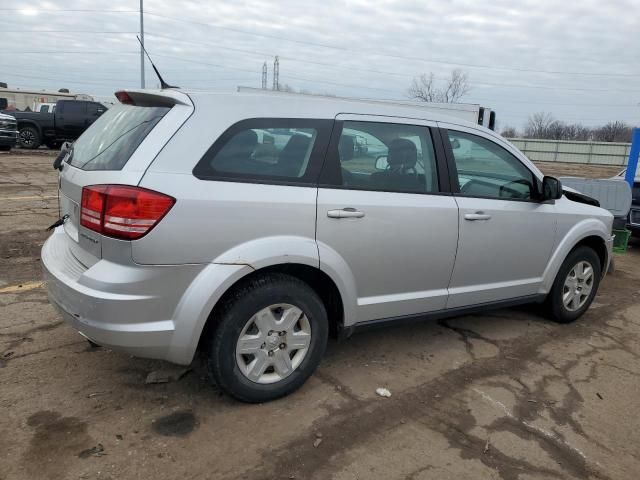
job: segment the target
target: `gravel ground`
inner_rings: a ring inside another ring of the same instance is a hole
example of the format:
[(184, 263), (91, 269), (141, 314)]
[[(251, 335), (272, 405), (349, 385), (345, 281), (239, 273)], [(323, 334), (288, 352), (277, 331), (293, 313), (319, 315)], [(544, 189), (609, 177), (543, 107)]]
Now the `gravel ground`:
[[(0, 407), (0, 479), (290, 479), (521, 479), (636, 479), (640, 470), (640, 310), (639, 306), (640, 250), (635, 243), (627, 254), (616, 257), (616, 272), (607, 276), (591, 309), (578, 323), (560, 326), (543, 319), (537, 308), (525, 307), (367, 332), (342, 342), (332, 342), (320, 369), (300, 391), (285, 399), (262, 405), (243, 405), (224, 396), (208, 382), (200, 359), (179, 379), (163, 384), (144, 384), (148, 372), (175, 369), (164, 362), (138, 359), (103, 348), (91, 348), (50, 306), (41, 285), (40, 248), (48, 233), (43, 230), (57, 218), (55, 173), (51, 168), (52, 154), (0, 153), (4, 174), (0, 179)], [(612, 176), (620, 168), (544, 163), (542, 170), (553, 175)], [(391, 398), (376, 396), (376, 387), (389, 388)]]

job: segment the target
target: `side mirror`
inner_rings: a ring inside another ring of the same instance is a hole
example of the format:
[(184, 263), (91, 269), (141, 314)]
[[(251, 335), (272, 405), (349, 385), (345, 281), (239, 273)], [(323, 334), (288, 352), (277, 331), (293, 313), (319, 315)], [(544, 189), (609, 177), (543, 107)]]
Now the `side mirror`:
[(560, 199), (563, 194), (563, 189), (560, 180), (554, 177), (550, 176), (544, 176), (542, 183), (542, 196), (541, 200), (543, 201)]
[(382, 155), (377, 157), (375, 164), (375, 169), (378, 170), (383, 171), (388, 169), (389, 165), (388, 164), (387, 157), (386, 155)]
[(63, 162), (67, 157), (72, 147), (72, 142), (64, 142), (60, 151), (53, 163), (53, 167), (54, 169), (62, 171), (62, 166)]
[(458, 139), (454, 138), (454, 139), (450, 141), (452, 149), (457, 149), (461, 147), (460, 143)]

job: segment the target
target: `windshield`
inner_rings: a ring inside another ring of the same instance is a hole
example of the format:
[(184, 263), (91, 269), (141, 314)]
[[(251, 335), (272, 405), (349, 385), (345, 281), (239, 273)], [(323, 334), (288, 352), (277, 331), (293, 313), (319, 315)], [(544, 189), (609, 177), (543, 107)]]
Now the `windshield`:
[(121, 170), (142, 141), (170, 109), (169, 107), (141, 107), (126, 105), (116, 105), (108, 110), (87, 129), (73, 145), (69, 163), (75, 167), (87, 170)]

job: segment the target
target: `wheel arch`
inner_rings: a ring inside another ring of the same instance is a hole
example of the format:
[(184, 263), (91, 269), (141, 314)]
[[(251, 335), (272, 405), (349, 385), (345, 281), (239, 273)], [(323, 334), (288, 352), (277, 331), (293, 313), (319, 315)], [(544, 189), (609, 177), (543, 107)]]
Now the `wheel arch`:
[(289, 275), (306, 283), (319, 295), (326, 309), (329, 322), (330, 336), (338, 337), (344, 326), (344, 308), (342, 296), (337, 285), (329, 275), (316, 267), (301, 263), (277, 263), (254, 270), (238, 279), (228, 287), (212, 308), (201, 331), (198, 346), (199, 350), (203, 349), (217, 324), (217, 314), (224, 303), (234, 292), (239, 286), (252, 279), (272, 273), (281, 273)]
[(36, 122), (32, 120), (24, 119), (22, 120), (18, 120), (17, 125), (18, 131), (23, 128), (26, 127), (34, 127), (38, 132), (41, 137), (42, 137), (42, 127)]
[(593, 249), (600, 259), (602, 274), (605, 275), (609, 262), (611, 241), (611, 236), (607, 232), (603, 223), (595, 219), (588, 219), (575, 225), (559, 242), (552, 255), (543, 274), (543, 280), (540, 288), (539, 293), (544, 294), (549, 293), (557, 274), (568, 255), (577, 248), (581, 246), (587, 246)]

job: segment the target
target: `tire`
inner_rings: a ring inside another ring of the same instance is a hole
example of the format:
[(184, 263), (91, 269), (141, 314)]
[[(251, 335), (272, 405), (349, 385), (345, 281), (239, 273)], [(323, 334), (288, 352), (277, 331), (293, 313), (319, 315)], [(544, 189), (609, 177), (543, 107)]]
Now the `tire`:
[[(212, 380), (226, 393), (238, 400), (251, 403), (265, 402), (285, 396), (297, 390), (317, 368), (324, 354), (328, 336), (328, 320), (324, 304), (314, 290), (307, 284), (294, 277), (285, 274), (271, 273), (245, 282), (238, 286), (215, 313), (216, 326), (209, 345), (207, 363)], [(239, 352), (243, 344), (247, 355)], [(295, 343), (299, 348), (292, 347)]]
[[(547, 299), (547, 304), (551, 318), (558, 323), (570, 323), (578, 319), (589, 308), (597, 292), (601, 277), (601, 270), (600, 259), (594, 250), (588, 247), (582, 246), (572, 251), (566, 258), (559, 271)], [(574, 296), (568, 296), (565, 302), (565, 293), (570, 293), (575, 284)], [(586, 287), (590, 288), (587, 295), (583, 295)], [(587, 265), (591, 267), (591, 274), (588, 273)], [(580, 275), (580, 264), (583, 269)]]
[(24, 127), (20, 128), (18, 136), (18, 141), (21, 147), (27, 149), (36, 149), (40, 146), (41, 142), (40, 135), (38, 131), (35, 127), (29, 126)]

